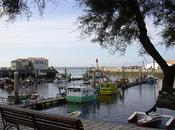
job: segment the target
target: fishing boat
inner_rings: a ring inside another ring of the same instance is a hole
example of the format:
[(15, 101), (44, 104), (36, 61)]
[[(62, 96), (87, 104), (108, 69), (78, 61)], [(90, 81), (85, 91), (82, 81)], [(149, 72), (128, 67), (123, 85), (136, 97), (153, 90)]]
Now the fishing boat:
[(92, 88), (90, 85), (86, 84), (87, 85), (83, 84), (78, 84), (80, 85), (75, 85), (68, 87), (67, 86), (66, 96), (66, 100), (69, 102), (74, 102), (81, 103), (91, 101), (95, 99), (97, 95), (96, 94), (96, 89)]
[(57, 73), (55, 78), (53, 82), (56, 83), (65, 83), (70, 82), (71, 78), (71, 75), (65, 74)]
[(140, 126), (149, 127), (158, 125), (161, 121), (162, 120), (162, 116), (158, 114), (151, 114), (151, 113), (147, 115), (145, 112), (135, 112), (128, 118), (128, 122), (135, 123)]
[(157, 77), (151, 76), (153, 75), (148, 75), (145, 79), (145, 83), (148, 84), (155, 84), (157, 81)]
[(108, 95), (112, 94), (116, 94), (118, 92), (118, 88), (116, 83), (110, 82), (101, 82), (103, 83), (99, 83), (100, 90), (100, 94), (108, 94)]
[(151, 113), (147, 114), (144, 112), (135, 112), (128, 118), (128, 122), (132, 123), (136, 123), (138, 126), (147, 127), (155, 127), (161, 124), (161, 122), (163, 119), (164, 118), (168, 118), (168, 120), (165, 124), (165, 128), (171, 128), (173, 125), (175, 121), (175, 118), (172, 116), (168, 115), (164, 115), (155, 113)]
[(80, 116), (81, 115), (81, 111), (76, 111), (72, 112), (66, 115), (69, 117), (76, 118)]

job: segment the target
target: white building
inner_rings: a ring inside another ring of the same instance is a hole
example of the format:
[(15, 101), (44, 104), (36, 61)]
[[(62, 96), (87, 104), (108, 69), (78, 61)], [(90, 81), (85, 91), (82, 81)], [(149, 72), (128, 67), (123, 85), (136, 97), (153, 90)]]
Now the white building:
[(34, 69), (37, 70), (47, 70), (48, 68), (48, 63), (49, 65), (48, 60), (49, 59), (44, 58), (40, 57), (42, 58), (38, 57), (31, 57), (27, 59), (32, 63)]
[(159, 69), (160, 67), (156, 62), (155, 65), (152, 63), (150, 63), (146, 65), (145, 64), (144, 68), (149, 69), (156, 67), (155, 68), (155, 69)]
[(28, 68), (29, 66), (29, 60), (27, 59), (19, 59), (21, 58), (11, 61), (11, 70), (24, 70)]
[(21, 59), (19, 58), (15, 60), (11, 61), (11, 70), (24, 70), (28, 69), (43, 70), (47, 70), (48, 68), (48, 60), (46, 58), (42, 58), (32, 57), (31, 58), (25, 59)]
[[(155, 61), (155, 65), (153, 63), (150, 63), (144, 66), (144, 68), (149, 69), (154, 68), (154, 65), (155, 67), (155, 69), (160, 69), (160, 67)], [(174, 64), (175, 64), (175, 60), (169, 60), (167, 61), (166, 61), (169, 66), (170, 66)]]

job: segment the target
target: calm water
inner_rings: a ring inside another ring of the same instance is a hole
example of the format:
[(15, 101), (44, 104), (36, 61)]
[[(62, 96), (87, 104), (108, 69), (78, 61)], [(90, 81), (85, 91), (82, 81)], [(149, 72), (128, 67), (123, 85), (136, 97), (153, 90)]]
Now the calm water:
[[(82, 113), (80, 118), (110, 122), (117, 123), (123, 123), (123, 124), (127, 123), (127, 120), (130, 115), (135, 111), (146, 111), (150, 109), (155, 103), (158, 91), (159, 90), (161, 89), (161, 81), (160, 79), (157, 85), (146, 85), (132, 87), (128, 89), (121, 93), (122, 96), (117, 95), (109, 96), (100, 96), (94, 101), (86, 103), (80, 104), (73, 103), (69, 103), (65, 105), (51, 108), (43, 111), (53, 114), (58, 114), (65, 115), (73, 111), (80, 110)], [(77, 76), (81, 76), (87, 69), (88, 68), (82, 68), (78, 69), (77, 67), (74, 71), (74, 68), (67, 68), (68, 73), (75, 72), (71, 75)], [(45, 95), (52, 95), (52, 93), (56, 94), (56, 91), (58, 91), (59, 86), (63, 86), (59, 84), (47, 84), (48, 93), (49, 91), (51, 92)], [(171, 110), (166, 109), (158, 108), (158, 112), (164, 114), (174, 115), (175, 117), (175, 112)], [(111, 77), (115, 79), (119, 77)], [(42, 85), (41, 90), (44, 91)], [(133, 79), (133, 76), (129, 78)], [(67, 86), (69, 85), (71, 84), (67, 84)], [(64, 70), (64, 68), (61, 69)]]
[[(81, 104), (71, 103), (66, 104), (62, 106), (55, 107), (48, 109), (42, 111), (44, 111), (49, 113), (61, 115), (65, 115), (71, 112), (78, 110), (82, 112), (81, 117), (81, 118), (95, 120), (106, 121), (116, 123), (127, 123), (127, 118), (135, 111), (146, 111), (151, 108), (154, 104), (156, 100), (156, 89), (158, 89), (158, 86), (148, 85), (141, 85), (143, 86), (138, 86), (132, 87), (124, 91), (122, 97), (118, 95), (108, 96), (102, 95), (104, 96), (99, 96), (97, 100), (90, 102)], [(43, 86), (38, 88), (41, 93), (44, 93), (40, 91), (42, 91), (46, 92), (44, 89), (47, 89), (47, 92), (45, 95), (49, 95), (51, 96), (53, 92), (54, 94), (52, 95), (56, 95), (56, 91), (58, 92), (58, 85), (54, 84), (48, 84), (43, 88)], [(158, 112), (161, 113), (166, 114), (170, 114), (175, 116), (175, 112), (167, 109), (158, 109)]]
[[(67, 67), (66, 70), (69, 75), (70, 73), (72, 77), (81, 77), (83, 73), (84, 74), (88, 69), (88, 67)], [(61, 73), (65, 73), (65, 67), (56, 67), (56, 70)]]
[[(161, 81), (159, 81), (157, 85), (145, 85), (132, 87), (122, 92), (121, 93), (122, 96), (117, 95), (109, 96), (100, 96), (95, 100), (91, 102), (80, 104), (72, 103), (68, 103), (62, 106), (54, 107), (44, 110), (42, 110), (48, 113), (61, 115), (65, 115), (73, 111), (80, 110), (82, 113), (80, 118), (101, 121), (126, 124), (129, 116), (135, 111), (146, 111), (151, 108), (154, 104), (156, 100), (158, 90), (160, 90), (161, 85)], [(55, 97), (57, 93), (59, 93), (62, 88), (71, 85), (71, 83), (65, 84), (47, 83), (49, 84), (43, 84), (38, 85), (38, 93), (45, 96), (46, 97)], [(82, 74), (88, 69), (86, 68), (67, 68), (67, 72), (72, 74), (73, 77), (77, 77), (82, 76)], [(165, 109), (160, 109), (159, 107), (158, 111), (159, 113), (166, 114), (174, 115), (175, 117), (175, 112), (171, 110)], [(6, 91), (0, 90), (1, 97), (2, 96), (6, 96), (10, 94)], [(64, 73), (64, 68), (59, 68), (58, 71), (62, 73), (63, 71)], [(114, 77), (112, 78), (116, 78), (118, 77)]]

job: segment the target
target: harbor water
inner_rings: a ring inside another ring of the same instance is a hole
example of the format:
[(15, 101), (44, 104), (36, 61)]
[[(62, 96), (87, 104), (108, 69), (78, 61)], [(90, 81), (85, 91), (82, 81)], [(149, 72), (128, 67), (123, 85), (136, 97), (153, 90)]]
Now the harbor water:
[[(118, 123), (124, 123), (122, 124), (128, 123), (127, 118), (135, 111), (141, 111), (145, 112), (151, 108), (152, 108), (156, 101), (157, 96), (162, 84), (162, 80), (158, 80), (158, 83), (154, 85), (146, 84), (144, 84), (140, 86), (135, 86), (130, 88), (123, 91), (121, 91), (121, 93), (117, 95), (102, 95), (100, 96), (95, 100), (91, 102), (79, 104), (77, 103), (68, 103), (62, 106), (55, 107), (44, 110), (43, 111), (53, 114), (57, 114), (66, 115), (71, 112), (76, 111), (81, 111), (82, 113), (80, 117), (81, 118), (93, 120), (109, 122)], [(67, 68), (67, 73), (71, 73), (73, 76), (78, 77), (82, 76), (82, 74), (86, 72), (87, 68)], [(175, 112), (171, 110), (162, 108), (157, 108), (157, 112), (162, 114), (173, 115), (175, 116)], [(46, 88), (50, 88), (52, 90), (56, 91), (61, 85), (62, 84), (48, 84)], [(113, 76), (112, 79), (117, 79), (121, 77)], [(64, 72), (64, 68), (60, 68), (57, 70), (62, 70), (62, 72)], [(132, 80), (136, 77), (127, 77)], [(67, 84), (67, 86), (73, 84), (71, 83), (72, 84)]]
[[(133, 112), (138, 111), (142, 111), (144, 112), (150, 109), (155, 104), (156, 100), (157, 94), (161, 87), (161, 80), (158, 80), (158, 84), (152, 85), (144, 84), (140, 86), (135, 86), (127, 89), (123, 91), (121, 91), (121, 93), (117, 95), (102, 95), (100, 96), (95, 100), (91, 102), (78, 104), (80, 103), (68, 103), (64, 105), (55, 107), (53, 107), (43, 110), (42, 111), (56, 115), (66, 115), (71, 112), (76, 111), (81, 111), (81, 113), (80, 118), (85, 119), (100, 121), (110, 122), (118, 124), (124, 124), (128, 123), (127, 119)], [(51, 97), (55, 97), (61, 91), (66, 87), (75, 83), (75, 81), (70, 83), (64, 84), (53, 83), (39, 84), (37, 90), (38, 93), (46, 98)], [(72, 77), (78, 77), (82, 76), (82, 74), (86, 72), (87, 68), (68, 68), (66, 69), (67, 73), (71, 73)], [(171, 110), (160, 108), (158, 108), (158, 113), (164, 114), (171, 115), (175, 116), (175, 112)], [(1, 97), (2, 96), (6, 97), (12, 93), (9, 92), (4, 90), (0, 90)], [(57, 70), (62, 73), (63, 73), (65, 68), (58, 68)], [(118, 78), (116, 77), (112, 77), (116, 79)]]

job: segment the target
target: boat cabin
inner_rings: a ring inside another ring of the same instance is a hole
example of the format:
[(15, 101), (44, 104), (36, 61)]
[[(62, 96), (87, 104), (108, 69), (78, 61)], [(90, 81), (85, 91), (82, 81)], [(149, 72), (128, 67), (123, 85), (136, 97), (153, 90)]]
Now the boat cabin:
[(67, 90), (67, 95), (73, 95), (80, 96), (93, 95), (94, 93), (94, 88), (90, 87), (92, 86), (86, 85), (79, 85), (81, 86), (78, 86), (74, 87), (76, 86), (68, 87)]

